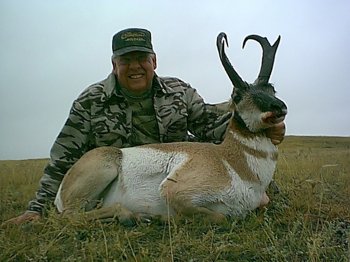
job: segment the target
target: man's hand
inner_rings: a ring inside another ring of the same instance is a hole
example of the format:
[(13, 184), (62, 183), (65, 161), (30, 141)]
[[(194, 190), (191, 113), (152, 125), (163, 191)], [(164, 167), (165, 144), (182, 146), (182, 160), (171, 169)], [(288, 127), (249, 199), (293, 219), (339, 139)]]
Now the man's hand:
[(24, 223), (32, 221), (36, 221), (40, 219), (41, 217), (41, 215), (40, 214), (36, 212), (27, 211), (22, 214), (18, 216), (8, 220), (2, 223), (1, 226), (2, 228), (7, 226), (10, 225), (20, 225)]
[(283, 122), (281, 122), (266, 130), (266, 136), (270, 138), (273, 144), (276, 145), (280, 144), (283, 140), (285, 135), (286, 128), (285, 127), (285, 123)]

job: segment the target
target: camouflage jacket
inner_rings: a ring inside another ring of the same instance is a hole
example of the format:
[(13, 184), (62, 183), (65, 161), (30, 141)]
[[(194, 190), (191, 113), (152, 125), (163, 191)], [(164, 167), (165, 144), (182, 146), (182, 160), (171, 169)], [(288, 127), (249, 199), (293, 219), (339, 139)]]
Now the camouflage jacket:
[[(115, 74), (111, 74), (104, 80), (90, 86), (74, 101), (68, 118), (52, 147), (50, 153), (50, 160), (44, 171), (44, 175), (41, 179), (39, 188), (36, 194), (36, 198), (29, 202), (28, 210), (42, 213), (47, 204), (52, 203), (65, 173), (80, 157), (90, 149), (102, 146), (113, 146), (121, 148), (133, 146), (132, 141), (132, 113), (127, 101), (117, 87)], [(216, 107), (206, 103), (190, 85), (176, 78), (155, 76), (153, 83), (153, 103), (159, 130), (159, 143), (186, 141), (190, 140), (189, 132), (194, 136), (196, 141), (217, 142), (221, 141), (225, 132), (228, 121), (231, 113), (219, 114), (212, 109)]]

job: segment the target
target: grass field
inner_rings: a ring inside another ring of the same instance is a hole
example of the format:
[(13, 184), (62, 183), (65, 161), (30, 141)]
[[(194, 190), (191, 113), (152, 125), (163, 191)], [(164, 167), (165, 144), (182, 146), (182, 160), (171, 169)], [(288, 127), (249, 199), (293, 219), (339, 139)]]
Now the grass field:
[[(275, 178), (279, 191), (270, 189), (269, 194), (271, 201), (267, 207), (253, 212), (244, 219), (234, 219), (224, 224), (217, 225), (208, 223), (200, 215), (187, 219), (171, 219), (167, 224), (156, 221), (128, 227), (113, 223), (108, 224), (99, 222), (88, 223), (83, 219), (72, 221), (62, 219), (52, 210), (46, 218), (38, 222), (17, 227), (13, 226), (0, 229), (0, 261), (350, 261), (350, 138), (326, 137), (287, 137), (280, 147), (279, 160)], [(27, 202), (32, 199), (47, 160), (24, 160), (20, 161), (0, 161), (0, 223), (26, 210)]]

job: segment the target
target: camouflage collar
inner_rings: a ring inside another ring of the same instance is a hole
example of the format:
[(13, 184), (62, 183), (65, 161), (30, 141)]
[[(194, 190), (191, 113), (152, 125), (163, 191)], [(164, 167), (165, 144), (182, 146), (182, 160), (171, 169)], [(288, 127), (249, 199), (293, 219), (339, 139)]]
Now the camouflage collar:
[(108, 99), (113, 95), (111, 94), (116, 93), (115, 91), (115, 87), (117, 82), (114, 73), (112, 73), (108, 75), (107, 79), (106, 79), (103, 81), (104, 83), (103, 87), (105, 92), (106, 98), (107, 99)]
[(165, 84), (161, 77), (160, 77), (156, 74), (155, 73), (155, 77), (153, 81), (153, 87), (155, 91), (155, 93), (158, 92), (162, 92), (164, 94), (169, 94), (178, 92), (174, 90)]

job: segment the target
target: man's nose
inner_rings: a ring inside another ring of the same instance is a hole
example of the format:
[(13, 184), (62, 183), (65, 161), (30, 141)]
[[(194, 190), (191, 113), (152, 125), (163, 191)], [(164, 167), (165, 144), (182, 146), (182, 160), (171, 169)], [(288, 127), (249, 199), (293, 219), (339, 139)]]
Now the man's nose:
[(129, 62), (129, 67), (140, 67), (140, 64), (139, 59), (135, 57), (136, 58), (131, 58)]

